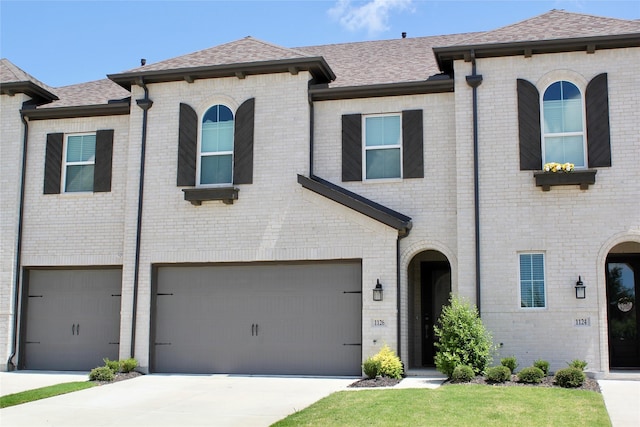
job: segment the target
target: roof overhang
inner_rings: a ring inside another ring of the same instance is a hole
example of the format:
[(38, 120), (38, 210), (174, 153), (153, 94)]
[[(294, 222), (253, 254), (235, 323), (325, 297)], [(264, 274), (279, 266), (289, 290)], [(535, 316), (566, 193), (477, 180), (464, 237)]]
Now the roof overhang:
[(296, 74), (301, 71), (309, 71), (317, 83), (324, 83), (335, 80), (336, 76), (323, 57), (303, 57), (278, 60), (230, 64), (162, 70), (139, 71), (108, 75), (107, 77), (129, 91), (132, 85), (137, 84), (142, 79), (145, 84), (178, 81), (192, 82), (199, 79), (230, 77), (237, 77), (242, 79), (249, 75), (270, 74), (288, 72), (292, 74)]
[(398, 212), (363, 197), (344, 188), (322, 179), (316, 176), (306, 177), (298, 174), (298, 182), (302, 187), (307, 189), (354, 210), (362, 214), (397, 230), (399, 236), (403, 237), (409, 234), (412, 227), (411, 218)]
[(0, 83), (0, 94), (5, 94), (11, 96), (13, 96), (18, 93), (23, 93), (34, 99), (41, 101), (40, 103), (48, 103), (59, 99), (55, 94), (30, 81), (23, 81), (19, 82)]
[(484, 58), (522, 55), (528, 57), (537, 54), (557, 53), (562, 52), (584, 51), (593, 54), (596, 50), (635, 47), (640, 47), (640, 33), (590, 37), (556, 39), (552, 40), (528, 41), (501, 43), (475, 44), (433, 48), (440, 70), (445, 73), (450, 74), (453, 70), (453, 60), (469, 60), (473, 51), (474, 58)]
[(88, 117), (107, 116), (126, 115), (130, 113), (130, 97), (124, 100), (105, 104), (80, 106), (58, 107), (35, 109), (22, 109), (21, 112), (32, 121), (36, 120), (57, 119), (71, 118)]
[(423, 81), (380, 84), (362, 86), (330, 87), (326, 85), (314, 85), (310, 87), (309, 94), (312, 101), (319, 101), (366, 98), (423, 94), (453, 92), (454, 90), (454, 81), (449, 75), (435, 75)]

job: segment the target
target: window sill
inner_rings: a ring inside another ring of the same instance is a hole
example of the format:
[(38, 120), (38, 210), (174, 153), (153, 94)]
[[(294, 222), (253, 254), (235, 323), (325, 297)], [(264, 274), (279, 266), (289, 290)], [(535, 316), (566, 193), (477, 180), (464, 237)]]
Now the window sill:
[(201, 205), (203, 201), (221, 200), (224, 204), (233, 204), (234, 200), (238, 200), (238, 195), (239, 189), (234, 187), (224, 187), (220, 188), (195, 188), (183, 189), (184, 195), (184, 199), (190, 202), (194, 205), (197, 206)]
[(581, 190), (587, 190), (591, 184), (595, 184), (595, 177), (597, 170), (586, 169), (588, 170), (575, 170), (568, 173), (560, 172), (534, 172), (536, 186), (542, 187), (542, 191), (550, 191), (552, 186), (569, 185), (579, 185)]

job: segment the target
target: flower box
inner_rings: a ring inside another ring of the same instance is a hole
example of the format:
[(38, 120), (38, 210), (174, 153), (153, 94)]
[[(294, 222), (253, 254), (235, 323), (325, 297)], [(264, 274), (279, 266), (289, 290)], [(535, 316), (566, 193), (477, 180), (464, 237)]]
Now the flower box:
[(587, 170), (574, 170), (571, 172), (535, 172), (534, 177), (536, 182), (536, 186), (542, 187), (542, 191), (550, 191), (552, 186), (567, 185), (579, 185), (581, 190), (587, 190), (591, 184), (595, 184), (595, 176), (598, 170), (585, 169)]

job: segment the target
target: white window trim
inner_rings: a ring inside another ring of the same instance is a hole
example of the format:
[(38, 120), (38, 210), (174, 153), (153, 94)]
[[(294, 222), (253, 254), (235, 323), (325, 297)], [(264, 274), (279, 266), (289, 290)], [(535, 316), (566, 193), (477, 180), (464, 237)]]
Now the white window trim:
[[(545, 141), (547, 137), (582, 136), (583, 148), (583, 166), (576, 165), (574, 169), (587, 169), (588, 165), (586, 121), (586, 110), (585, 91), (578, 82), (566, 78), (564, 79), (557, 79), (550, 82), (544, 87), (540, 95), (540, 104), (539, 109), (540, 113), (541, 145), (543, 165), (549, 162), (546, 158), (546, 150)], [(580, 94), (582, 115), (582, 132), (574, 132), (546, 133), (544, 117), (544, 95), (549, 87), (555, 83), (561, 81), (565, 81), (573, 84), (578, 90)]]
[[(235, 127), (236, 113), (237, 111), (230, 106), (224, 103), (214, 103), (205, 108), (198, 117), (197, 153), (196, 170), (196, 187), (205, 188), (225, 188), (233, 185), (233, 178), (234, 150), (228, 151), (202, 152), (202, 124), (203, 126), (202, 120), (207, 111), (214, 106), (218, 105), (222, 105), (230, 109), (233, 115), (234, 125)], [(231, 181), (227, 183), (201, 184), (201, 161), (202, 157), (217, 156), (221, 156), (224, 155), (231, 155), (232, 160), (231, 177)], [(235, 134), (233, 144), (235, 148)]]
[[(547, 277), (547, 254), (543, 251), (525, 251), (517, 253), (517, 285), (518, 283), (517, 301), (518, 309), (526, 311), (543, 311), (548, 310), (548, 299), (547, 290), (548, 286)], [(544, 271), (543, 288), (543, 292), (545, 305), (542, 307), (522, 307), (522, 294), (521, 296), (522, 288), (521, 276), (520, 261), (520, 255), (533, 255), (535, 254), (539, 254), (543, 256), (543, 267)]]
[(81, 133), (72, 133), (64, 135), (63, 151), (62, 156), (62, 172), (61, 187), (60, 192), (64, 194), (93, 194), (93, 188), (89, 191), (66, 191), (67, 166), (75, 166), (94, 165), (94, 174), (95, 172), (95, 155), (93, 161), (67, 162), (67, 155), (68, 141), (69, 137), (82, 136), (88, 135), (89, 136), (97, 136), (96, 132), (85, 132)]
[[(382, 183), (391, 182), (401, 182), (403, 178), (403, 145), (402, 122), (402, 115), (401, 111), (396, 113), (368, 114), (362, 114), (362, 122), (361, 126), (362, 130), (362, 182)], [(366, 143), (366, 119), (373, 117), (396, 117), (400, 117), (399, 144), (395, 145), (384, 145), (367, 148)], [(399, 167), (400, 173), (400, 177), (384, 178), (367, 178), (366, 173), (367, 168), (366, 155), (369, 150), (374, 150), (391, 149), (400, 148), (400, 163)]]

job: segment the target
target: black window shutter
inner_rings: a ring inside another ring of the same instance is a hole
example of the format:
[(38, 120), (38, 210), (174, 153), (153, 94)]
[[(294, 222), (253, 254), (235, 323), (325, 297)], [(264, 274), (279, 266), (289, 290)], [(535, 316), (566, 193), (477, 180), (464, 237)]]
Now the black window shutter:
[(242, 103), (236, 112), (234, 136), (234, 161), (233, 180), (234, 184), (251, 184), (253, 176), (253, 162), (254, 132), (255, 98), (251, 98)]
[(194, 108), (184, 103), (180, 103), (179, 122), (178, 158), (177, 177), (177, 186), (194, 186), (196, 182), (197, 137), (198, 127), (198, 118)]
[(114, 130), (98, 130), (96, 133), (96, 147), (93, 192), (111, 192), (112, 167), (113, 143)]
[(520, 162), (520, 170), (542, 170), (541, 138), (539, 93), (534, 84), (522, 79), (517, 79), (518, 109), (519, 140)]
[(422, 110), (407, 110), (402, 112), (403, 155), (403, 178), (424, 178), (423, 132), (423, 114)]
[(611, 167), (611, 154), (609, 124), (608, 91), (608, 85), (607, 74), (603, 73), (593, 78), (587, 86), (585, 98), (586, 98), (586, 115), (587, 131), (588, 163), (589, 167)]
[(60, 193), (62, 157), (64, 133), (53, 133), (47, 135), (46, 148), (44, 182), (44, 194), (58, 194)]
[(342, 181), (362, 181), (362, 118), (361, 114), (342, 115)]

